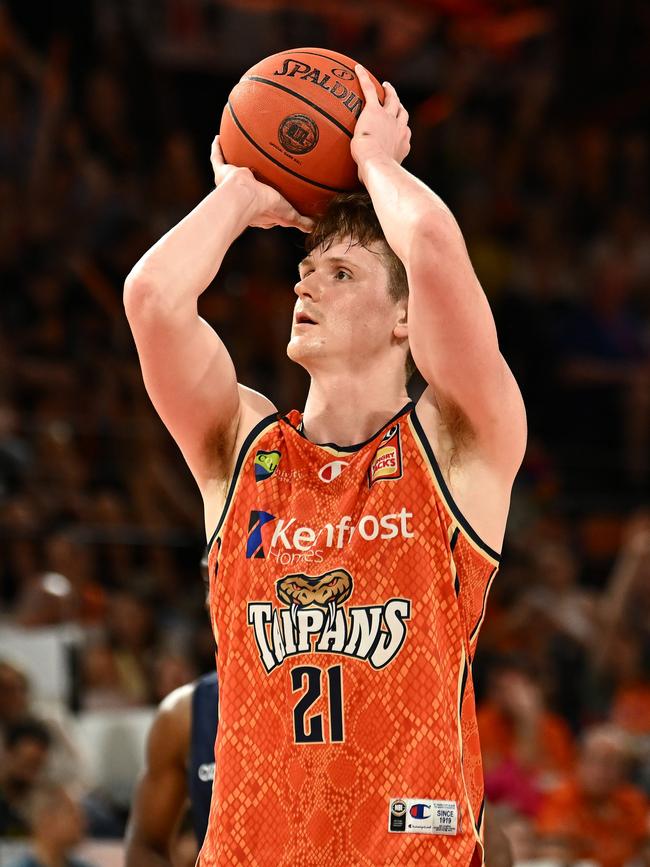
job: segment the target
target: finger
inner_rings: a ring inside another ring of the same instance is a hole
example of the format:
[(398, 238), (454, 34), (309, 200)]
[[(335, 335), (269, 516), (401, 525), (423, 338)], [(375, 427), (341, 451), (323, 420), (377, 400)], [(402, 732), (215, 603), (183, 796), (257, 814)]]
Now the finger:
[(384, 82), (383, 85), (385, 93), (384, 106), (389, 112), (395, 116), (397, 116), (400, 106), (400, 100), (394, 87), (388, 82)]
[(275, 225), (279, 225), (286, 228), (296, 228), (304, 233), (309, 234), (312, 230), (314, 225), (314, 221), (306, 217), (299, 216), (296, 220), (286, 219), (279, 220)]
[(379, 100), (376, 89), (368, 73), (361, 64), (356, 64), (355, 69), (366, 103), (379, 104)]
[(310, 232), (313, 228), (314, 222), (311, 218), (302, 215), (285, 199), (281, 196), (280, 207), (277, 212), (283, 226), (297, 228), (306, 233)]
[(292, 209), (291, 215), (287, 221), (287, 225), (297, 228), (302, 232), (309, 233), (313, 228), (314, 224), (314, 220), (299, 213), (294, 209)]
[(409, 114), (401, 104), (398, 112), (397, 117), (398, 122), (405, 124), (403, 125), (408, 125), (409, 118)]
[(211, 161), (214, 167), (226, 165), (224, 156), (220, 146), (220, 137), (218, 133), (212, 142), (211, 153)]

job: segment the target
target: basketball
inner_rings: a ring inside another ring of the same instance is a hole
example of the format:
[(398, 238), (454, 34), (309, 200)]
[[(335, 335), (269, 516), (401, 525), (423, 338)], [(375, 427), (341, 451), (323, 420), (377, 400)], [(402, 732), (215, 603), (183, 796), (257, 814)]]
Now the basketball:
[[(355, 61), (345, 55), (325, 49), (308, 47), (284, 51), (266, 58), (247, 71), (231, 92), (221, 120), (220, 143), (227, 164), (249, 167), (259, 180), (274, 187), (303, 215), (313, 216), (321, 212), (335, 194), (360, 188), (356, 164), (351, 156), (350, 145), (356, 122), (364, 105), (363, 93), (354, 69)], [(385, 92), (377, 80), (371, 76), (382, 103)]]

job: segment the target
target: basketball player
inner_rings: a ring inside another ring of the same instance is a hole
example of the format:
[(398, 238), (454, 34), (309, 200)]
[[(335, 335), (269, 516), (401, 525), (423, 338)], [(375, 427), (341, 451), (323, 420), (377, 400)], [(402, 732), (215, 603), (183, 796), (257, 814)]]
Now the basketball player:
[(192, 865), (206, 833), (214, 773), (214, 747), (218, 717), (218, 686), (215, 672), (175, 690), (163, 700), (152, 724), (148, 737), (145, 769), (138, 783), (127, 830), (126, 849), (126, 867), (159, 867), (170, 864), (169, 854), (189, 799), (189, 803), (196, 845), (191, 861)]
[[(350, 146), (373, 207), (359, 197), (336, 202), (315, 226), (246, 169), (224, 165), (216, 139), (212, 156), (217, 187), (138, 262), (126, 281), (125, 302), (149, 394), (188, 462), (203, 495), (210, 548), (210, 612), (218, 648), (220, 711), (216, 776), (207, 835), (198, 861), (201, 867), (244, 864), (295, 867), (369, 867), (373, 865), (477, 865), (483, 863), (483, 785), (471, 669), (488, 590), (498, 567), (512, 483), (525, 451), (526, 423), (520, 392), (499, 350), (493, 319), (454, 218), (438, 196), (400, 166), (409, 149), (408, 116), (390, 84), (380, 105), (365, 69), (357, 68), (366, 101)], [(300, 265), (288, 355), (308, 370), (312, 380), (304, 411), (281, 415), (267, 398), (239, 384), (225, 345), (197, 314), (197, 299), (216, 275), (228, 246), (248, 226), (294, 226), (308, 232), (306, 257)], [(405, 372), (410, 351), (428, 386), (415, 406), (408, 401)]]

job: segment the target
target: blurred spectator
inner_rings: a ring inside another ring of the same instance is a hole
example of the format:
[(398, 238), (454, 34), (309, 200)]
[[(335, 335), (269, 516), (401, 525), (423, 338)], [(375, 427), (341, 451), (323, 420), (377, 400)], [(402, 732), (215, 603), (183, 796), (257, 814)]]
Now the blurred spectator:
[(599, 624), (597, 594), (579, 585), (579, 565), (575, 550), (563, 538), (537, 538), (533, 552), (529, 557), (530, 565), (525, 586), (516, 602), (511, 602), (509, 619), (503, 626), (516, 634), (529, 659), (544, 673), (549, 686), (549, 700), (576, 732), (581, 725), (586, 697), (583, 690), (577, 687), (595, 643)]
[(32, 798), (29, 812), (31, 832), (30, 839), (31, 851), (11, 862), (7, 867), (92, 867), (88, 863), (70, 855), (71, 851), (83, 840), (85, 832), (85, 820), (78, 800), (71, 792), (60, 786), (49, 785), (39, 790)]
[(537, 855), (537, 839), (532, 820), (527, 816), (502, 806), (497, 812), (502, 830), (509, 842), (511, 847), (513, 861), (516, 866), (533, 862)]
[(560, 777), (571, 771), (574, 755), (572, 740), (567, 726), (561, 719), (546, 709), (542, 688), (525, 666), (519, 661), (504, 659), (494, 665), (491, 671), (487, 699), (478, 709), (478, 722), (485, 773), (486, 795), (495, 805), (504, 802), (523, 814), (533, 815), (537, 810), (543, 792), (558, 784)]
[(545, 845), (563, 849), (566, 860), (591, 859), (603, 867), (622, 867), (635, 856), (640, 856), (648, 841), (648, 803), (643, 793), (626, 783), (628, 755), (624, 739), (619, 730), (604, 725), (587, 730), (582, 741), (576, 770), (561, 787), (544, 798), (537, 821), (537, 829)]
[(650, 516), (647, 511), (640, 511), (630, 518), (624, 530), (622, 543), (612, 570), (606, 590), (599, 606), (602, 629), (596, 650), (596, 664), (598, 668), (606, 668), (617, 659), (611, 644), (618, 632), (638, 635), (645, 654), (650, 650)]
[(84, 703), (85, 709), (98, 709), (103, 707), (134, 706), (152, 702), (151, 677), (156, 637), (152, 603), (146, 596), (133, 590), (120, 589), (109, 596), (105, 626), (90, 642), (84, 654), (82, 674), (86, 698)]
[(9, 725), (5, 732), (4, 741), (5, 746), (0, 774), (0, 837), (17, 837), (26, 836), (29, 831), (28, 815), (30, 800), (44, 782), (44, 776), (51, 740), (47, 727), (37, 720), (27, 719)]
[[(80, 783), (84, 777), (81, 758), (71, 736), (68, 715), (64, 708), (57, 708), (55, 716), (51, 712), (52, 708), (42, 709), (31, 699), (29, 678), (16, 664), (0, 656), (0, 736), (4, 737), (13, 727), (29, 719), (36, 721), (47, 729), (50, 740), (45, 775), (49, 781), (60, 783)], [(0, 766), (3, 762), (4, 745), (0, 742)]]
[(24, 576), (16, 604), (15, 616), (18, 623), (24, 626), (35, 627), (74, 622), (85, 623), (96, 622), (105, 610), (105, 593), (94, 577), (93, 551), (73, 528), (62, 528), (49, 535), (43, 542), (44, 558), (50, 570)]
[(3, 738), (9, 728), (27, 716), (29, 707), (29, 681), (27, 675), (15, 665), (0, 657), (0, 734)]

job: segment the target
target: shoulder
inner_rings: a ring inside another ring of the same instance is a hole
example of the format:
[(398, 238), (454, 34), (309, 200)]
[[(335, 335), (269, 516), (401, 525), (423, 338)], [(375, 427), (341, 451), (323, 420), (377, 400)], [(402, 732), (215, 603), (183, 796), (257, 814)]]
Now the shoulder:
[(170, 693), (160, 704), (153, 721), (149, 734), (149, 753), (168, 760), (185, 757), (190, 741), (192, 705), (192, 698), (195, 686), (193, 682), (182, 686)]
[(171, 692), (163, 699), (158, 708), (156, 718), (164, 718), (167, 720), (182, 720), (191, 713), (191, 708), (192, 698), (196, 684), (193, 682), (181, 686)]

